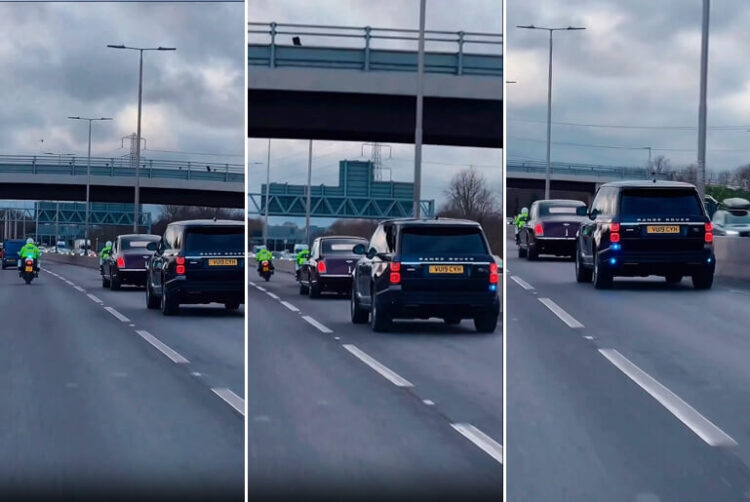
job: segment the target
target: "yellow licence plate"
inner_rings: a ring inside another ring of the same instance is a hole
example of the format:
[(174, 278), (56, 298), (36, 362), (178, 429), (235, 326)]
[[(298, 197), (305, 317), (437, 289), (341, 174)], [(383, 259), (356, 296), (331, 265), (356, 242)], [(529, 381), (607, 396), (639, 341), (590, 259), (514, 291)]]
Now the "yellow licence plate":
[(652, 234), (673, 234), (680, 233), (680, 225), (648, 225), (647, 228), (647, 233)]
[(208, 263), (210, 267), (211, 266), (237, 266), (238, 262), (237, 259), (209, 259)]
[(26, 266), (25, 269), (26, 272), (31, 272), (33, 271), (33, 267), (31, 266)]
[(463, 265), (429, 265), (429, 274), (462, 274), (464, 271)]

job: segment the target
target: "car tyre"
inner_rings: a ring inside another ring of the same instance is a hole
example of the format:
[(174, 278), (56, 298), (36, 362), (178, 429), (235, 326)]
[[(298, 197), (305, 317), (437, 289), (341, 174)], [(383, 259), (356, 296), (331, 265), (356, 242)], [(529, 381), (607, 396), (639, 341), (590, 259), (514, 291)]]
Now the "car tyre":
[(704, 269), (692, 275), (692, 281), (694, 289), (710, 289), (712, 286), (714, 275), (714, 271), (711, 269)]
[(521, 247), (519, 243), (518, 248), (518, 258), (525, 258), (527, 255), (527, 250)]
[(603, 267), (597, 251), (594, 255), (593, 281), (595, 289), (608, 289), (612, 287), (613, 281), (613, 276), (611, 272)]
[(312, 282), (312, 280), (310, 280), (309, 289), (309, 297), (312, 298), (319, 298), (321, 293), (321, 287), (319, 281), (317, 282)]
[(363, 309), (360, 304), (356, 293), (356, 289), (352, 288), (350, 300), (350, 309), (351, 319), (352, 323), (357, 324), (363, 324), (367, 322), (369, 316), (369, 312)]
[(374, 332), (387, 332), (391, 328), (392, 320), (388, 315), (388, 314), (383, 308), (378, 306), (378, 302), (373, 293), (372, 297), (372, 310), (370, 315), (371, 327)]
[(112, 275), (110, 278), (109, 282), (110, 290), (115, 291), (120, 289), (121, 284), (119, 279), (116, 275)]
[(174, 300), (168, 292), (167, 288), (163, 286), (163, 289), (161, 297), (161, 310), (163, 315), (168, 316), (174, 315), (178, 312), (179, 308), (179, 304)]
[(527, 259), (530, 261), (534, 261), (538, 260), (539, 256), (539, 252), (537, 247), (534, 245), (529, 244), (528, 246), (527, 255)]
[(106, 275), (102, 274), (102, 287), (105, 288), (109, 288), (110, 286), (110, 281), (107, 277)]
[(152, 310), (156, 309), (160, 307), (160, 299), (154, 295), (153, 291), (151, 287), (150, 279), (147, 278), (146, 286), (146, 302), (147, 308)]
[(488, 312), (474, 318), (474, 323), (476, 331), (480, 333), (491, 333), (495, 331), (497, 324), (499, 315), (495, 313)]
[(305, 295), (309, 294), (309, 287), (304, 285), (300, 280), (299, 287), (299, 294), (301, 295)]
[(590, 283), (592, 280), (593, 270), (585, 266), (582, 261), (582, 257), (577, 249), (574, 256), (575, 262), (575, 268), (576, 278), (577, 282), (582, 283)]

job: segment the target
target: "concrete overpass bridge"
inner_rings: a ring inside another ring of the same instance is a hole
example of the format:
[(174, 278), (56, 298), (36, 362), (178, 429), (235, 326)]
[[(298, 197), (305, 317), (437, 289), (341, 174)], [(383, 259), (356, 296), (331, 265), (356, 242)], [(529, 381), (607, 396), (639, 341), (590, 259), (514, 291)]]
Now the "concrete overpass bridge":
[[(248, 137), (264, 137), (413, 143), (417, 81), (417, 30), (268, 23), (249, 23), (248, 66)], [(490, 147), (502, 148), (502, 35), (485, 33), (425, 31), (425, 44), (423, 137), (425, 144)], [(297, 38), (300, 45), (289, 43)]]
[[(245, 208), (244, 165), (235, 164), (165, 160), (142, 160), (140, 171), (140, 199), (143, 204), (170, 204), (241, 208)], [(0, 199), (64, 201), (84, 201), (87, 181), (87, 157), (22, 156), (0, 155)], [(129, 159), (91, 157), (91, 202), (133, 202), (135, 181), (135, 169)]]
[[(551, 197), (581, 200), (590, 204), (597, 189), (601, 184), (611, 181), (647, 179), (651, 177), (647, 172), (646, 167), (594, 165), (595, 164), (553, 162), (551, 166)], [(523, 206), (528, 207), (534, 201), (544, 198), (544, 187), (547, 167), (546, 162), (538, 161), (520, 161), (508, 160), (506, 164), (506, 206), (508, 214), (517, 214)]]

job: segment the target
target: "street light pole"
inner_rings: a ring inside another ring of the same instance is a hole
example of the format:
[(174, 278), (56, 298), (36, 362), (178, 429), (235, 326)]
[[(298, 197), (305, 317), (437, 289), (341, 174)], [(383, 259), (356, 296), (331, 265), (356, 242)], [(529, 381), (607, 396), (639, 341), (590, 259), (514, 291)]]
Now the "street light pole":
[(86, 197), (84, 243), (84, 252), (87, 257), (89, 250), (89, 239), (90, 217), (90, 206), (91, 162), (92, 125), (92, 121), (110, 121), (114, 119), (106, 117), (95, 118), (91, 118), (76, 116), (69, 116), (66, 118), (73, 120), (83, 120), (88, 121), (88, 146), (87, 169)]
[(310, 240), (310, 226), (311, 204), (311, 170), (313, 145), (313, 141), (309, 139), (308, 169), (307, 178), (307, 190), (306, 213), (306, 243), (309, 247), (311, 243)]
[(268, 250), (268, 224), (269, 206), (270, 200), (269, 196), (270, 192), (270, 171), (271, 149), (271, 138), (268, 138), (268, 153), (266, 167), (267, 175), (266, 179), (265, 202), (265, 209), (263, 235), (264, 244)]
[(138, 98), (138, 102), (136, 148), (136, 161), (134, 207), (134, 213), (133, 230), (136, 234), (138, 230), (140, 194), (140, 154), (141, 132), (142, 89), (143, 65), (143, 51), (175, 51), (177, 48), (169, 47), (142, 48), (125, 46), (124, 44), (116, 45), (108, 44), (107, 47), (117, 49), (122, 49), (135, 50), (139, 51), (139, 75)]
[(550, 199), (551, 179), (551, 117), (552, 95), (552, 68), (553, 46), (553, 32), (558, 31), (572, 31), (585, 30), (585, 27), (572, 27), (574, 26), (549, 28), (543, 27), (538, 27), (534, 25), (518, 25), (517, 28), (548, 31), (549, 35), (549, 50), (548, 73), (548, 92), (547, 115), (547, 129), (546, 152), (546, 165), (545, 188), (545, 199)]
[(413, 210), (414, 218), (420, 218), (421, 180), (422, 147), (423, 131), (423, 105), (424, 83), (425, 21), (426, 0), (420, 0), (418, 51), (417, 91), (416, 102), (415, 146), (415, 158), (413, 201)]
[(702, 27), (701, 52), (700, 87), (699, 119), (698, 140), (698, 159), (697, 188), (702, 202), (705, 195), (706, 146), (707, 98), (708, 47), (710, 4), (710, 0), (703, 0)]

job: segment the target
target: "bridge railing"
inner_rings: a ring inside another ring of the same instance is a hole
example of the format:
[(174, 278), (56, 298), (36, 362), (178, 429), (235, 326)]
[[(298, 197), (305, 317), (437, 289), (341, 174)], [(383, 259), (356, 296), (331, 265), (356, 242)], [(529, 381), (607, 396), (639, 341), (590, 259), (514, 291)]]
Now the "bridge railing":
[[(232, 182), (244, 182), (244, 166), (236, 164), (187, 161), (140, 159), (140, 176), (146, 178), (160, 178)], [(0, 173), (17, 173), (81, 176), (87, 174), (87, 157), (52, 155), (29, 156), (19, 155), (0, 155)], [(135, 165), (129, 158), (113, 158), (91, 157), (91, 176), (135, 177)]]
[[(248, 30), (249, 37), (262, 39), (262, 45), (250, 43), (248, 64), (272, 67), (304, 66), (355, 69), (365, 71), (416, 71), (416, 49), (419, 38), (419, 31), (415, 29), (406, 29), (278, 23), (266, 23), (250, 22)], [(458, 75), (502, 75), (502, 34), (477, 32), (425, 30), (425, 73), (450, 73)], [(337, 47), (323, 45), (311, 46), (294, 45), (279, 42), (279, 38), (288, 36), (323, 41), (338, 40)], [(391, 47), (373, 47), (373, 43), (380, 43)], [(441, 48), (427, 51), (427, 44)], [(467, 51), (467, 46), (474, 51)]]
[[(559, 175), (578, 176), (590, 178), (617, 179), (648, 179), (653, 176), (647, 172), (646, 167), (618, 166), (593, 165), (580, 163), (570, 163), (552, 162), (551, 167), (552, 176)], [(506, 165), (507, 172), (546, 173), (547, 166), (546, 162), (540, 161), (515, 161), (509, 160)]]

